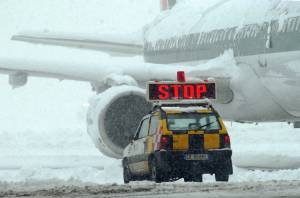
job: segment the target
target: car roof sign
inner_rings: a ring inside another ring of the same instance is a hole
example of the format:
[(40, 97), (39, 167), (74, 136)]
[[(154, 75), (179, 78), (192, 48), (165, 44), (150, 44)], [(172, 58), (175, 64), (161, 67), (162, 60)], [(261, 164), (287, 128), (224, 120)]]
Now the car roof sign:
[(176, 82), (167, 81), (163, 82), (148, 82), (147, 86), (147, 90), (148, 100), (151, 102), (179, 102), (200, 102), (207, 99), (212, 100), (216, 100), (216, 83), (213, 81), (209, 81), (187, 82)]

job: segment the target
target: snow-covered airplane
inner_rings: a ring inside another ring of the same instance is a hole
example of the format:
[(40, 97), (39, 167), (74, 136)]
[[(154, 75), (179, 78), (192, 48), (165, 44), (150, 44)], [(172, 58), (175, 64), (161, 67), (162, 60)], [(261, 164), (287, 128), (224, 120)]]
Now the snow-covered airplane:
[(215, 106), (225, 119), (240, 122), (267, 122), (278, 121), (294, 123), (295, 129), (300, 127), (300, 55), (300, 5), (294, 1), (266, 0), (195, 0), (161, 0), (162, 13), (152, 23), (145, 26), (141, 32), (128, 35), (102, 35), (94, 36), (44, 32), (40, 33), (24, 32), (13, 36), (12, 40), (97, 50), (106, 52), (114, 56), (144, 56), (145, 63), (140, 65), (122, 64), (103, 65), (99, 62), (99, 67), (73, 67), (64, 63), (47, 62), (0, 58), (0, 72), (9, 74), (10, 84), (15, 87), (26, 85), (28, 76), (35, 76), (89, 81), (98, 95), (91, 99), (87, 119), (88, 131), (97, 147), (106, 155), (117, 158), (121, 157), (123, 149), (127, 144), (141, 117), (148, 112), (151, 106), (145, 99), (145, 83), (149, 80), (173, 80), (177, 70), (185, 70), (190, 77), (203, 79), (212, 77), (216, 80), (218, 97)]

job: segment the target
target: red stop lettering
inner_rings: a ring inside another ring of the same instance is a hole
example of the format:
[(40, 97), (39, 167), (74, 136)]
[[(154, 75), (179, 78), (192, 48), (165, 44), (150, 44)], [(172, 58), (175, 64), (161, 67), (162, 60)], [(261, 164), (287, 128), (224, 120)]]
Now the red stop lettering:
[(195, 97), (195, 93), (194, 86), (192, 85), (185, 85), (184, 88), (184, 98), (187, 99), (193, 99)]
[(164, 100), (165, 100), (169, 99), (169, 95), (170, 96), (168, 91), (169, 87), (168, 85), (159, 85), (158, 89), (159, 93), (159, 99)]
[(201, 99), (203, 97), (203, 93), (204, 95), (207, 91), (207, 88), (205, 84), (201, 84), (203, 85), (197, 85), (196, 88), (196, 95), (197, 99)]
[(173, 89), (174, 98), (177, 99), (179, 98), (179, 90), (181, 86), (179, 85), (171, 85), (171, 86)]

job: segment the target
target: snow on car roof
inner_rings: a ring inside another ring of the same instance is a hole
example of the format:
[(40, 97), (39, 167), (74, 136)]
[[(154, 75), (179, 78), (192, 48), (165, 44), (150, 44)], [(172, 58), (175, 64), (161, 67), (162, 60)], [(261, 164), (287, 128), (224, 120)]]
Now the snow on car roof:
[(203, 111), (207, 110), (205, 111), (210, 110), (206, 107), (200, 106), (198, 107), (162, 107), (162, 111), (163, 110), (167, 112), (181, 112), (185, 113), (196, 112)]

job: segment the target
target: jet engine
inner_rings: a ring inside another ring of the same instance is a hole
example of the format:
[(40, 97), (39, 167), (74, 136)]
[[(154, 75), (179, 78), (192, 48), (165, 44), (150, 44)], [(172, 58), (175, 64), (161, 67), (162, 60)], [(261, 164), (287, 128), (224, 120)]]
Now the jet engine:
[(130, 143), (130, 139), (135, 133), (141, 118), (151, 111), (152, 104), (146, 101), (146, 93), (144, 89), (132, 86), (123, 85), (121, 86), (113, 87), (90, 99), (90, 104), (87, 117), (87, 130), (97, 148), (104, 154), (110, 157), (117, 158), (121, 158), (125, 147)]

